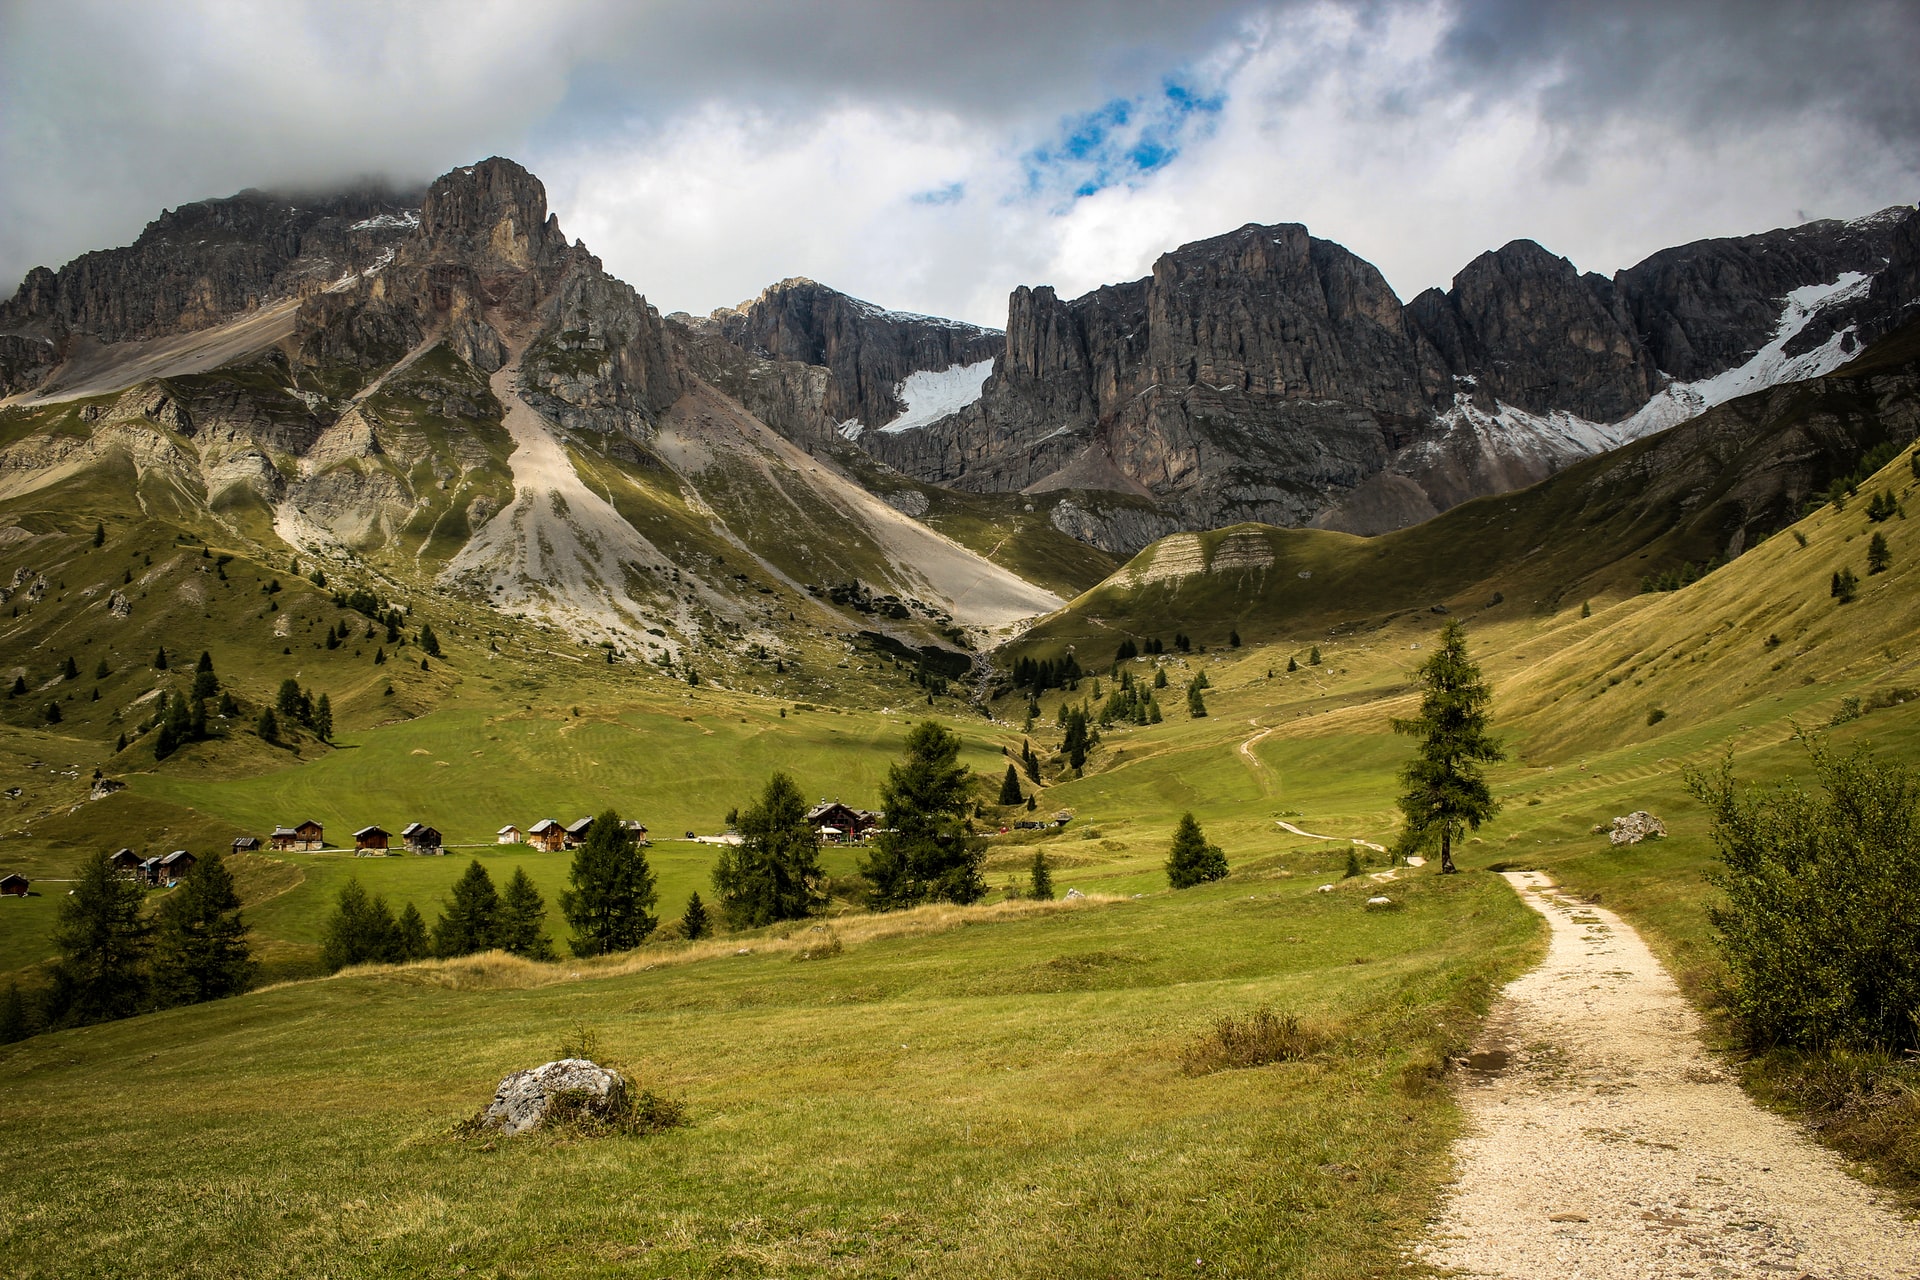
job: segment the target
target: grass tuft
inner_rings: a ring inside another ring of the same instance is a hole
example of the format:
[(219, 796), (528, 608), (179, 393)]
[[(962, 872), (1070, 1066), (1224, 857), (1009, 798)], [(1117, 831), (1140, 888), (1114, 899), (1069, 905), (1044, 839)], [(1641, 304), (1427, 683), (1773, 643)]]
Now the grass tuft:
[(1263, 1005), (1241, 1019), (1227, 1014), (1216, 1019), (1211, 1028), (1182, 1050), (1180, 1058), (1183, 1071), (1190, 1076), (1204, 1076), (1220, 1071), (1249, 1068), (1306, 1058), (1320, 1046), (1322, 1037), (1302, 1027), (1297, 1014), (1278, 1011)]

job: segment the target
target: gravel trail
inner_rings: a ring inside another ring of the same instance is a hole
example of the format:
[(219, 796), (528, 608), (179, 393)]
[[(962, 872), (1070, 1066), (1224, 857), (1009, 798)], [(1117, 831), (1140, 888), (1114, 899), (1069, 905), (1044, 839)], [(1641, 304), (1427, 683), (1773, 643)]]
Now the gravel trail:
[(1472, 1127), (1456, 1148), (1457, 1181), (1418, 1256), (1444, 1273), (1532, 1280), (1641, 1280), (1646, 1277), (1920, 1278), (1920, 1227), (1896, 1213), (1887, 1199), (1843, 1173), (1839, 1158), (1810, 1141), (1793, 1124), (1756, 1106), (1702, 1046), (1697, 1016), (1637, 934), (1614, 914), (1566, 896), (1541, 873), (1507, 873), (1510, 884), (1552, 923), (1551, 951), (1542, 965), (1510, 984), (1466, 1070), (1462, 1096)]

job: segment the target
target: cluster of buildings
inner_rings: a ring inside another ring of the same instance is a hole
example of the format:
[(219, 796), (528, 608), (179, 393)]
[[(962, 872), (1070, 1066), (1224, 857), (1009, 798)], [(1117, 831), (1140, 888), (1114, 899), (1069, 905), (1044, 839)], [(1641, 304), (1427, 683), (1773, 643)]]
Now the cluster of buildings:
[(196, 856), (185, 850), (176, 850), (164, 855), (143, 858), (131, 848), (121, 848), (109, 856), (109, 862), (115, 872), (123, 878), (148, 887), (170, 887), (178, 883), (197, 862)]
[(830, 802), (824, 799), (807, 811), (806, 820), (824, 843), (864, 843), (872, 834), (880, 829), (884, 815), (876, 811), (852, 808), (836, 800)]

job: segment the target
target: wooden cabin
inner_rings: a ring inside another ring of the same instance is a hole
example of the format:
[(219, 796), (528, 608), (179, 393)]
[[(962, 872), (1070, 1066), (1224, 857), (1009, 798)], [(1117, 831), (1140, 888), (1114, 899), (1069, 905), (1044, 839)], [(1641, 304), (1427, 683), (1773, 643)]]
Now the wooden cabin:
[(277, 851), (299, 851), (312, 852), (320, 850), (324, 845), (323, 825), (308, 819), (292, 827), (276, 827), (270, 835), (270, 847)]
[(123, 848), (108, 856), (108, 860), (115, 873), (124, 879), (138, 879), (140, 875), (140, 868), (143, 861), (139, 855), (129, 848)]
[(160, 884), (160, 858), (156, 855), (142, 861), (137, 873), (137, 878), (140, 883), (149, 886)]
[(590, 817), (584, 817), (564, 828), (563, 837), (563, 847), (571, 849), (585, 842), (591, 830), (594, 819)]
[(390, 833), (376, 825), (360, 829), (354, 833), (355, 847), (356, 852), (386, 852), (389, 846)]
[(401, 833), (404, 844), (408, 851), (418, 854), (440, 854), (443, 850), (443, 841), (441, 833), (435, 828), (416, 821), (408, 824)]
[(231, 853), (247, 853), (259, 851), (261, 845), (260, 838), (249, 836), (242, 836), (233, 840), (231, 846)]
[(154, 883), (165, 886), (171, 886), (183, 879), (197, 862), (196, 856), (185, 850), (176, 850), (158, 859)]
[(10, 873), (4, 876), (0, 876), (0, 896), (10, 896), (25, 897), (29, 895), (30, 881), (26, 876), (18, 873)]
[(533, 824), (527, 831), (527, 842), (535, 847), (548, 852), (559, 851), (565, 847), (565, 830), (555, 819), (547, 818)]
[(516, 825), (510, 824), (501, 828), (497, 833), (497, 843), (503, 845), (519, 844), (523, 842), (523, 834)]
[(877, 824), (878, 815), (849, 807), (838, 801), (822, 801), (807, 812), (806, 819), (817, 835), (834, 843), (857, 841), (863, 839)]
[(636, 845), (644, 846), (650, 844), (649, 830), (645, 824), (637, 820), (628, 819), (623, 821), (622, 826)]

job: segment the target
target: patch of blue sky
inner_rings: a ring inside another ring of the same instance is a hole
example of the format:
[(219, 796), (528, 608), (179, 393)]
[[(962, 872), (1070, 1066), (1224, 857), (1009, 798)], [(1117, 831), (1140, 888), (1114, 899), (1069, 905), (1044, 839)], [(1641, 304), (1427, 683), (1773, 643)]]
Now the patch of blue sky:
[(932, 206), (938, 206), (954, 204), (964, 199), (966, 192), (966, 184), (962, 181), (956, 181), (946, 185), (915, 193), (910, 198), (911, 203)]
[(1156, 94), (1112, 100), (1091, 111), (1064, 120), (1059, 138), (1022, 155), (1026, 197), (1064, 196), (1068, 203), (1116, 185), (1135, 185), (1174, 161), (1186, 146), (1210, 133), (1226, 103), (1224, 93), (1205, 93), (1187, 83), (1169, 79)]

